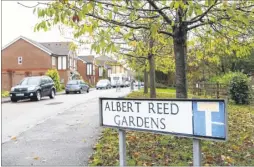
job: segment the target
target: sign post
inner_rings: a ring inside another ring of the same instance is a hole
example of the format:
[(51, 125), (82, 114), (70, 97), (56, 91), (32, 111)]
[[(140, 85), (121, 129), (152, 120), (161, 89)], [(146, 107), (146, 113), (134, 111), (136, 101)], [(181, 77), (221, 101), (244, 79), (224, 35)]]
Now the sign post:
[(193, 139), (193, 166), (201, 166), (202, 159), (201, 150), (200, 139)]
[(126, 166), (126, 134), (125, 130), (119, 129), (119, 152), (120, 166), (123, 167), (121, 166)]
[(227, 141), (227, 112), (225, 100), (213, 99), (141, 99), (119, 98), (100, 98), (100, 126), (115, 128), (119, 129), (119, 140), (120, 162), (121, 167), (126, 165), (126, 151), (125, 130), (130, 130), (150, 132), (164, 134), (170, 134), (183, 137), (193, 138), (193, 166), (201, 166), (201, 150), (200, 139), (206, 139), (218, 141)]

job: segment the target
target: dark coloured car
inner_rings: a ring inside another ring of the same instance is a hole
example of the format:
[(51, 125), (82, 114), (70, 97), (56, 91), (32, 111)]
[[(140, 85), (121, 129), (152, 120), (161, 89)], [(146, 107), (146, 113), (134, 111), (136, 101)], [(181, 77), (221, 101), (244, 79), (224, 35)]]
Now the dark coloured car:
[(71, 93), (69, 92), (79, 93), (80, 93), (80, 94), (85, 92), (89, 93), (89, 87), (90, 89), (89, 85), (84, 82), (85, 81), (79, 80), (72, 80), (68, 81), (68, 82), (65, 88), (66, 95), (67, 94)]
[(10, 97), (12, 102), (17, 102), (18, 100), (29, 99), (38, 101), (41, 100), (42, 97), (49, 96), (52, 100), (55, 96), (56, 91), (53, 80), (50, 77), (46, 76), (37, 76), (35, 77), (27, 77), (22, 80), (19, 84), (11, 88)]

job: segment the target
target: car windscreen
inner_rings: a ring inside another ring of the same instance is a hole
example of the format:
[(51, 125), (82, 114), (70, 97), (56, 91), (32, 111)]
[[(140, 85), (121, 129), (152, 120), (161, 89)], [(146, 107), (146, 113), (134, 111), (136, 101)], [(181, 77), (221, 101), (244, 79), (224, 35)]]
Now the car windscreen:
[(72, 80), (67, 83), (69, 85), (77, 85), (78, 83), (78, 81), (76, 80)]
[(119, 80), (119, 77), (113, 77), (113, 80)]
[(24, 80), (20, 82), (20, 85), (39, 85), (40, 84), (40, 80), (42, 79), (39, 78), (25, 78)]

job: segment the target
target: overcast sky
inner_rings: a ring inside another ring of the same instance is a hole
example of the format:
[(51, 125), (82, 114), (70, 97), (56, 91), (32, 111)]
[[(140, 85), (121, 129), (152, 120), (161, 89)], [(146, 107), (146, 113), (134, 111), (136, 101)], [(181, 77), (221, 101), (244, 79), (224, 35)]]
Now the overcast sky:
[[(70, 41), (70, 40), (63, 37), (60, 33), (57, 27), (52, 28), (50, 31), (44, 32), (43, 30), (39, 32), (34, 32), (34, 27), (39, 20), (35, 14), (33, 14), (33, 9), (31, 8), (26, 8), (18, 4), (18, 2), (22, 2), (20, 3), (30, 6), (36, 5), (38, 1), (5, 1), (2, 1), (2, 47), (3, 47), (13, 40), (21, 35), (36, 41), (41, 42), (53, 42), (66, 41)], [(87, 49), (89, 50), (81, 50), (83, 51), (79, 54), (89, 54), (91, 50)]]

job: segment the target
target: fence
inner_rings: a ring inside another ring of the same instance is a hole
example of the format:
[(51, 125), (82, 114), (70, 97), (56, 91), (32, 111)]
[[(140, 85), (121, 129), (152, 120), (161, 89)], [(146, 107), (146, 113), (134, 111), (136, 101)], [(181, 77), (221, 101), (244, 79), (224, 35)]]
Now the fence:
[[(226, 84), (212, 83), (207, 83), (203, 82), (201, 83), (189, 84), (188, 89), (191, 94), (200, 96), (216, 98), (218, 99), (221, 98), (228, 99), (229, 101), (230, 95), (228, 90), (228, 86)], [(254, 98), (250, 96), (251, 97), (250, 102), (253, 106), (254, 104)]]
[(190, 84), (188, 88), (190, 92), (194, 95), (204, 96), (208, 96), (218, 98), (227, 98), (228, 96), (228, 89), (227, 85), (216, 83), (218, 84), (206, 83), (202, 82), (204, 83), (200, 83)]

